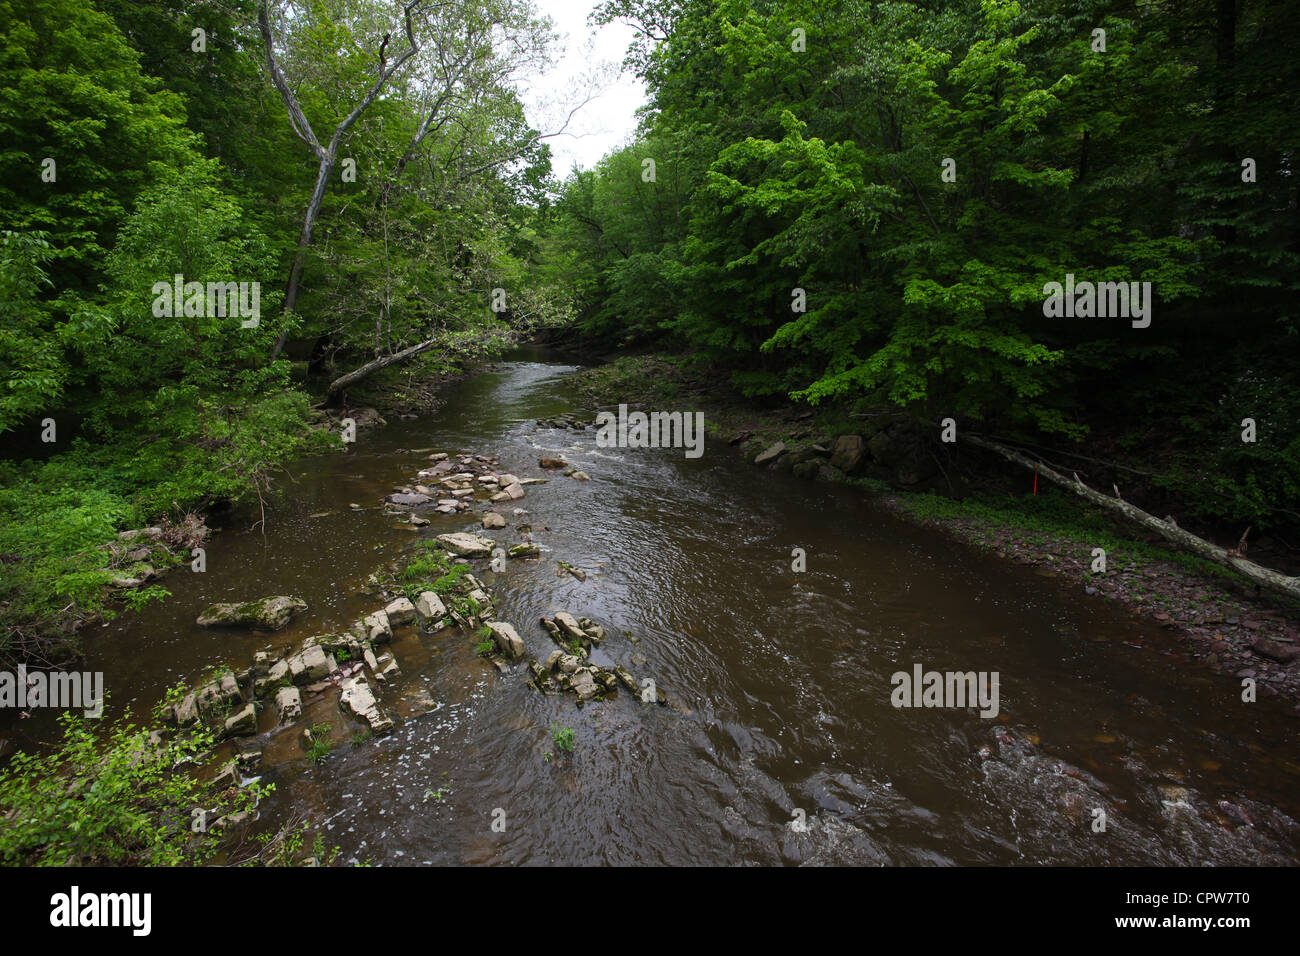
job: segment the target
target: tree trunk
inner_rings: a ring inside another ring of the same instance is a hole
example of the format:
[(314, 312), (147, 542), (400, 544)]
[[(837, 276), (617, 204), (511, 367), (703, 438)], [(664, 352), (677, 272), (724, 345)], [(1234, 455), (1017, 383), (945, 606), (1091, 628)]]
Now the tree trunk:
[[(420, 48), (414, 32), (413, 13), (423, 0), (410, 0), (403, 7), (404, 27), (408, 45), (402, 55), (389, 64), (385, 55), (390, 37), (385, 36), (378, 50), (379, 68), (377, 78), (354, 108), (336, 127), (327, 146), (322, 146), (290, 86), (275, 56), (273, 35), (266, 0), (261, 0), (258, 9), (258, 22), (265, 49), (265, 62), (273, 84), (285, 104), (292, 130), (312, 151), (319, 163), (317, 178), (305, 217), (289, 279), (282, 311), (287, 315), (294, 309), (307, 252), (329, 180), (335, 167), (340, 144), (344, 136), (378, 96), (388, 82)], [(281, 330), (268, 361), (274, 362), (281, 352), (287, 337), (287, 328)]]
[(1125, 501), (1090, 489), (1075, 474), (1072, 479), (1067, 478), (1045, 464), (1018, 451), (980, 437), (967, 434), (965, 440), (977, 446), (991, 450), (1012, 461), (1037, 472), (1056, 484), (1074, 491), (1089, 501), (1118, 513), (1151, 530), (1184, 549), (1232, 569), (1257, 584), (1294, 598), (1300, 598), (1300, 577), (1289, 577), (1246, 560), (1237, 553), (1229, 551), (1184, 530), (1171, 522), (1157, 518)]
[(378, 358), (332, 381), (327, 388), (326, 394), (331, 396), (379, 370), (408, 360), (432, 347), (439, 340), (431, 339), (398, 352)]
[[(282, 313), (287, 315), (293, 311), (295, 306), (307, 251), (311, 243), (315, 223), (318, 218), (327, 186), (335, 165), (335, 157), (328, 154), (321, 159), (313, 192), (306, 212), (288, 282), (282, 309)], [(274, 361), (282, 350), (288, 334), (287, 326), (279, 334), (270, 358)]]

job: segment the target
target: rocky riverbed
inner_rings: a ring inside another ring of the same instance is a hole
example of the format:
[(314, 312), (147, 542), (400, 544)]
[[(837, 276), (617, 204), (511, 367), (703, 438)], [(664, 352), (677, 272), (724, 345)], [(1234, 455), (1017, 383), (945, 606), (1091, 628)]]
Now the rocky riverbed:
[[(390, 706), (389, 699), (398, 692), (403, 663), (392, 646), (395, 635), (409, 629), (430, 642), (480, 638), (480, 656), (501, 675), (517, 674), (540, 695), (570, 695), (578, 706), (614, 703), (622, 691), (641, 703), (667, 704), (666, 696), (649, 677), (639, 682), (623, 663), (593, 664), (592, 652), (606, 642), (605, 628), (590, 619), (562, 611), (541, 618), (533, 625), (558, 645), (540, 664), (513, 623), (497, 619), (493, 591), (470, 570), (476, 564), (501, 570), (505, 562), (542, 558), (543, 549), (532, 540), (536, 520), (521, 506), (527, 486), (548, 481), (548, 477), (519, 477), (501, 469), (496, 456), (434, 451), (412, 480), (384, 497), (380, 508), (410, 528), (421, 531), (431, 523), (421, 513), (474, 515), (482, 532), (502, 531), (497, 539), (476, 531), (445, 532), (427, 537), (414, 554), (372, 573), (365, 586), (382, 604), (340, 631), (313, 635), (294, 645), (267, 644), (239, 671), (219, 667), (210, 680), (187, 691), (175, 690), (161, 708), (162, 720), (179, 734), (201, 725), (223, 741), (207, 773), (233, 787), (259, 779), (281, 761), (305, 759), (318, 741), (322, 703), (334, 702), (333, 708), (359, 739), (390, 733), (398, 722), (417, 720), (439, 708), (427, 692), (403, 697), (400, 709)], [(278, 631), (309, 608), (305, 601), (292, 595), (275, 595), (253, 601), (214, 604), (196, 619), (201, 627)], [(302, 751), (264, 745), (270, 738), (298, 740)], [(585, 579), (584, 572), (559, 559), (556, 572)], [(555, 461), (542, 458), (538, 469), (558, 468)], [(249, 822), (221, 819), (223, 828)], [(431, 561), (438, 579), (429, 581)]]

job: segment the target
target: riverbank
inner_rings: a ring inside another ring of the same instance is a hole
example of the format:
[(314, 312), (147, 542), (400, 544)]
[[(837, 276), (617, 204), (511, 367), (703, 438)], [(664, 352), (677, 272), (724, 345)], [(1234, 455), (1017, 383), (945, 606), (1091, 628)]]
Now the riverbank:
[[(1300, 605), (1262, 590), (1225, 568), (1166, 546), (1163, 540), (1124, 524), (1062, 490), (1036, 482), (1018, 493), (1011, 489), (1033, 477), (990, 469), (987, 461), (938, 461), (928, 468), (920, 454), (908, 458), (907, 445), (917, 446), (914, 436), (894, 429), (888, 457), (876, 462), (875, 475), (860, 474), (872, 459), (865, 440), (847, 445), (860, 453), (846, 458), (836, 440), (861, 433), (863, 421), (886, 419), (902, 424), (889, 413), (851, 417), (786, 405), (761, 407), (748, 403), (706, 375), (690, 371), (677, 357), (657, 354), (620, 357), (580, 373), (577, 388), (598, 408), (624, 404), (645, 409), (704, 411), (708, 441), (734, 449), (757, 467), (784, 470), (809, 479), (854, 484), (906, 519), (939, 529), (973, 546), (1033, 568), (1068, 589), (1082, 590), (1087, 597), (1114, 602), (1136, 617), (1170, 631), (1187, 661), (1241, 684), (1243, 695), (1252, 684), (1258, 698), (1279, 698), (1299, 717), (1300, 709)], [(897, 475), (917, 490), (899, 489)]]
[(84, 654), (79, 635), (86, 627), (171, 596), (162, 582), (168, 573), (186, 565), (203, 570), (197, 551), (209, 534), (208, 521), (244, 501), (258, 501), (265, 521), (265, 503), (284, 490), (281, 480), (285, 465), (304, 456), (339, 453), (357, 432), (435, 411), (443, 390), (488, 367), (515, 340), (512, 334), (449, 336), (447, 350), (378, 373), (328, 402), (320, 396), (328, 382), (300, 380), (295, 386), (251, 395), (228, 395), (204, 409), (187, 443), (160, 443), (155, 435), (122, 431), (115, 440), (87, 440), (66, 424), (58, 442), (40, 448), (46, 457), (0, 463), (0, 663), (56, 668), (69, 666)]

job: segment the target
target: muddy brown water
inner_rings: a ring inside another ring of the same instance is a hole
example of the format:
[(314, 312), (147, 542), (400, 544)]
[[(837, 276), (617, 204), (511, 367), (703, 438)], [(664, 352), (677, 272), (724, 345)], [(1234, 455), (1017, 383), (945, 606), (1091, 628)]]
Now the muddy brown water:
[[(519, 352), (498, 368), (453, 387), (436, 414), (364, 433), (348, 454), (298, 462), (268, 512), (266, 533), (250, 529), (257, 511), (232, 514), (208, 544), (208, 572), (175, 571), (164, 582), (173, 597), (87, 634), (91, 668), (105, 670), (111, 713), (148, 708), (176, 681), (196, 681), (219, 663), (245, 668), (254, 649), (341, 629), (379, 604), (360, 590), (367, 575), (429, 535), (478, 527), (472, 516), (433, 516), (430, 527), (414, 533), (378, 511), (380, 498), (428, 463), (414, 448), (499, 454), (503, 470), (539, 477), (538, 455), (563, 456), (592, 477), (530, 486), (522, 503), (545, 557), (478, 574), (495, 589), (499, 619), (513, 622), (538, 660), (554, 649), (537, 619), (563, 609), (595, 619), (610, 635), (596, 657), (655, 680), (673, 706), (645, 704), (626, 693), (578, 709), (572, 697), (543, 697), (527, 687), (523, 665), (501, 675), (475, 655), (470, 634), (400, 632), (394, 647), (403, 677), (382, 702), (399, 717), (421, 689), (441, 706), (379, 738), (361, 741), (330, 698), (311, 707), (307, 721), (330, 724), (334, 751), (318, 766), (304, 759), (297, 727), (277, 731), (263, 714), (264, 742), (276, 791), (262, 806), (261, 828), (294, 814), (304, 817), (349, 859), (399, 865), (478, 863), (653, 864), (810, 863), (919, 864), (1296, 862), (1296, 840), (1203, 822), (1190, 833), (1162, 801), (1157, 785), (1183, 785), (1201, 808), (1244, 801), (1300, 818), (1296, 720), (1274, 703), (1242, 704), (1235, 683), (1183, 663), (1165, 633), (1081, 593), (1081, 586), (998, 560), (895, 518), (861, 492), (752, 468), (720, 442), (692, 461), (680, 450), (598, 449), (593, 435), (539, 427), (534, 419), (572, 412), (591, 416), (567, 382), (576, 368), (537, 352)], [(999, 672), (1001, 714), (990, 721), (967, 709), (895, 709), (890, 675), (919, 663), (927, 669)], [(272, 636), (200, 629), (193, 620), (209, 602), (297, 594), (310, 606), (290, 627)], [(999, 729), (1035, 743), (1047, 762), (991, 774)], [(1069, 812), (1049, 795), (1052, 761), (1065, 761), (1097, 793)], [(577, 746), (570, 756), (551, 743), (551, 727), (573, 727)], [(556, 558), (588, 570), (586, 583), (556, 573)], [(1091, 805), (1107, 809), (1108, 829), (1093, 833)], [(791, 550), (807, 551), (807, 572), (791, 572)], [(519, 538), (508, 528), (486, 533), (508, 545)]]

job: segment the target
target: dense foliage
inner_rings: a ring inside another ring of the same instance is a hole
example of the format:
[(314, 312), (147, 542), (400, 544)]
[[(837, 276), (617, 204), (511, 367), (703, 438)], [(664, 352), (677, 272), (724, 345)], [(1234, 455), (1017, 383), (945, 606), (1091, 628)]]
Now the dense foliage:
[[(597, 18), (633, 21), (642, 40), (629, 57), (652, 94), (638, 141), (566, 182), (549, 235), (553, 265), (573, 277), (582, 329), (611, 344), (664, 342), (722, 369), (743, 393), (851, 408), (883, 403), (905, 406), (927, 422), (951, 415), (983, 429), (1057, 443), (1082, 440), (1161, 475), (1155, 482), (1199, 518), (1274, 528), (1300, 519), (1300, 412), (1296, 374), (1300, 228), (1297, 163), (1300, 74), (1289, 41), (1300, 24), (1300, 6), (1271, 2), (1060, 0), (787, 0), (607, 0)], [(1138, 328), (1126, 317), (1047, 317), (1044, 286), (1072, 275), (1082, 282), (1151, 282), (1150, 325)], [(1243, 418), (1257, 422), (1257, 442), (1241, 442)]]
[(169, 740), (151, 737), (148, 730), (122, 720), (101, 738), (88, 721), (73, 712), (59, 716), (63, 729), (63, 742), (47, 754), (19, 753), (0, 771), (0, 811), (6, 822), (0, 830), (0, 861), (10, 865), (80, 866), (167, 865), (193, 864), (210, 858), (220, 843), (219, 820), (226, 815), (250, 813), (268, 788), (254, 784), (245, 788), (204, 783), (188, 773), (175, 773), (175, 768), (206, 755), (213, 741), (203, 734)]
[[(311, 434), (310, 403), (325, 383), (374, 359), (423, 342), (434, 345), (404, 369), (436, 374), (503, 342), (517, 329), (565, 319), (566, 298), (531, 280), (530, 261), (537, 255), (536, 214), (550, 166), (544, 135), (525, 120), (514, 80), (545, 62), (553, 39), (545, 22), (522, 0), (472, 0), (416, 5), (408, 24), (393, 0), (0, 0), (0, 430), (9, 448), (0, 473), (0, 654), (60, 654), (54, 642), (78, 622), (113, 610), (103, 586), (131, 569), (106, 566), (104, 546), (119, 531), (210, 504), (266, 493), (279, 463), (328, 441)], [(174, 283), (201, 283), (206, 296), (158, 294)], [(311, 139), (338, 147), (328, 171)], [(293, 103), (274, 83), (264, 35)], [(507, 289), (506, 309), (491, 309), (493, 289)], [(122, 595), (136, 604), (158, 590)], [(284, 309), (287, 288), (297, 296), (292, 312)]]

